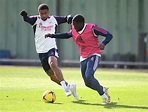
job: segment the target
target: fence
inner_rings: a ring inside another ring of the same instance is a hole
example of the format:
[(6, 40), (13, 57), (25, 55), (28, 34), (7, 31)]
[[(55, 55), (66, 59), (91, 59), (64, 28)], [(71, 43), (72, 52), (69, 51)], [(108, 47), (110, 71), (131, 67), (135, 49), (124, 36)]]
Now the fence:
[[(127, 69), (127, 68), (131, 69), (129, 68), (134, 69), (132, 68), (136, 69), (134, 68), (139, 69), (148, 69), (148, 63), (146, 62), (131, 62), (115, 61), (102, 61), (101, 60), (100, 65), (99, 67), (102, 68), (120, 68)], [(24, 66), (22, 65), (29, 66), (41, 66), (40, 60), (34, 59), (0, 59), (0, 64), (3, 65), (15, 65)], [(60, 66), (65, 67), (78, 67), (79, 65), (79, 61), (77, 60), (65, 60), (60, 62)]]

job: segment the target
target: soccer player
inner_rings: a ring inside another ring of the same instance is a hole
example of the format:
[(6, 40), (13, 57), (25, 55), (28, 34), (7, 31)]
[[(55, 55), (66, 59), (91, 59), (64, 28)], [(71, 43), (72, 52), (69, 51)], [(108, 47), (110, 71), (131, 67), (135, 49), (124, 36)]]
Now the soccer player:
[[(102, 97), (103, 99), (103, 103), (101, 104), (109, 104), (110, 100), (110, 97), (108, 93), (108, 89), (107, 87), (103, 87), (99, 82), (94, 76), (94, 74), (99, 64), (102, 52), (104, 49), (107, 43), (112, 39), (112, 35), (107, 31), (101, 28), (94, 24), (86, 23), (85, 22), (84, 18), (82, 15), (78, 14), (79, 15), (75, 15), (72, 21), (72, 30), (66, 33), (62, 33), (52, 34), (49, 33), (45, 35), (45, 38), (49, 37), (53, 38), (66, 39), (72, 37), (73, 40), (79, 49), (80, 51), (80, 64), (82, 77), (86, 86), (92, 89), (97, 91)], [(102, 43), (99, 42), (98, 37), (100, 35), (106, 37)]]
[(62, 72), (58, 66), (57, 60), (59, 56), (58, 55), (58, 51), (55, 39), (53, 38), (45, 38), (44, 35), (50, 32), (52, 34), (56, 33), (56, 29), (58, 25), (64, 23), (68, 22), (69, 23), (72, 19), (72, 17), (70, 15), (66, 16), (49, 16), (50, 12), (50, 11), (47, 4), (42, 4), (38, 6), (38, 14), (40, 15), (32, 16), (28, 16), (26, 11), (21, 11), (21, 16), (23, 16), (24, 21), (27, 22), (32, 25), (34, 31), (35, 39), (34, 37), (35, 41), (36, 50), (39, 55), (40, 60), (43, 68), (44, 70), (50, 78), (53, 81), (62, 86), (64, 91), (65, 91), (66, 96), (70, 96), (72, 93), (76, 100), (77, 98), (78, 100), (78, 95), (76, 92), (76, 84), (70, 84), (65, 81), (63, 76)]

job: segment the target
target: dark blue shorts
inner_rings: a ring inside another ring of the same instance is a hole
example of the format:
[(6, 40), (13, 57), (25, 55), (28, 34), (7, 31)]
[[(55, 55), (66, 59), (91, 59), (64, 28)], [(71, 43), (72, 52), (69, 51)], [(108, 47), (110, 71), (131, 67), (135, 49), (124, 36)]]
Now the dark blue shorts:
[(43, 68), (45, 72), (49, 70), (50, 68), (51, 70), (49, 63), (48, 62), (48, 58), (51, 56), (55, 56), (56, 58), (60, 57), (58, 55), (58, 50), (54, 48), (50, 49), (47, 53), (39, 53), (39, 58), (41, 62)]

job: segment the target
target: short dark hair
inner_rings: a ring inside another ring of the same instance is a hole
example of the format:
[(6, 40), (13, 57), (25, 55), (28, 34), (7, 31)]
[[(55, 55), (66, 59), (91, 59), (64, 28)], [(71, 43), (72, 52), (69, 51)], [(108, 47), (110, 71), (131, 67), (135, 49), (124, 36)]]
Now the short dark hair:
[(40, 4), (38, 7), (38, 11), (41, 10), (45, 10), (45, 9), (49, 10), (49, 8), (47, 4)]
[(79, 23), (83, 22), (84, 24), (85, 20), (84, 17), (82, 15), (78, 14), (74, 16), (73, 21)]

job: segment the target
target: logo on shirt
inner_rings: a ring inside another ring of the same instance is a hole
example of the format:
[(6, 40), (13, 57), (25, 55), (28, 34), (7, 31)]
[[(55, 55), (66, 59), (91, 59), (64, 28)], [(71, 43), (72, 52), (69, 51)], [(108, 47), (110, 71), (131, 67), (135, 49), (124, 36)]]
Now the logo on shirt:
[(42, 26), (42, 22), (41, 23), (40, 21), (39, 26)]
[(41, 31), (51, 31), (54, 26), (53, 25), (51, 26), (44, 26), (43, 27), (42, 22), (39, 23), (39, 29), (40, 27)]
[(77, 39), (79, 41), (77, 42), (84, 43), (85, 43), (80, 35)]

